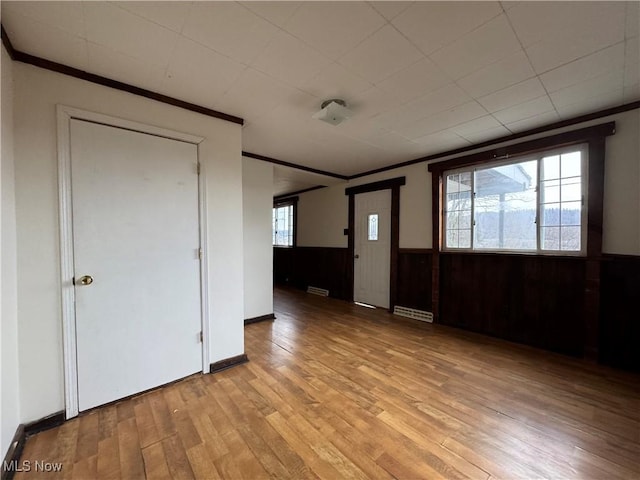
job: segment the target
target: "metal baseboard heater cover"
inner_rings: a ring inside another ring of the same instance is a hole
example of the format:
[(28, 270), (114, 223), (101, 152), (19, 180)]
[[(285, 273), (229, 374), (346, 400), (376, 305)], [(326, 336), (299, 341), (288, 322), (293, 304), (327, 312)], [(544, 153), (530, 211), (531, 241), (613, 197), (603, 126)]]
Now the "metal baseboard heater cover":
[(416, 309), (400, 306), (395, 306), (393, 313), (396, 315), (410, 318), (430, 323), (433, 323), (433, 313)]
[(307, 293), (309, 293), (321, 296), (325, 296), (325, 297), (329, 296), (329, 290), (316, 287), (312, 286), (308, 286), (307, 291)]

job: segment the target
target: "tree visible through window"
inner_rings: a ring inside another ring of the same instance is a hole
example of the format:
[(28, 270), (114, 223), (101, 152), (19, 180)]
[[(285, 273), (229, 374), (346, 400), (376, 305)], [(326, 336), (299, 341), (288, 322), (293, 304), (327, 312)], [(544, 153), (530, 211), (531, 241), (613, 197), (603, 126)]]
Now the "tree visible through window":
[(445, 230), (444, 247), (448, 249), (566, 252), (580, 252), (584, 250), (584, 240), (586, 183), (584, 179), (586, 149), (579, 146), (571, 149), (543, 153), (536, 157), (529, 156), (518, 161), (502, 162), (487, 166), (470, 167), (445, 173), (445, 209), (444, 214)]

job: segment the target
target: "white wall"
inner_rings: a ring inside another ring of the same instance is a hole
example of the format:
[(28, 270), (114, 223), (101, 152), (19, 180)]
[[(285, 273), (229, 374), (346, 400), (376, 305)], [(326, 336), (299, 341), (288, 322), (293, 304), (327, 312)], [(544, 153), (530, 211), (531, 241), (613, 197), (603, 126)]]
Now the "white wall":
[(18, 311), (19, 333), (18, 344), (20, 379), (21, 421), (27, 422), (64, 409), (58, 218), (56, 132), (56, 104), (61, 104), (200, 136), (206, 139), (198, 148), (206, 179), (205, 193), (208, 211), (207, 219), (210, 316), (210, 332), (211, 362), (242, 354), (244, 350), (243, 327), (243, 271), (241, 126), (234, 124), (20, 63), (15, 63), (14, 133), (18, 259)]
[(273, 164), (249, 158), (243, 157), (242, 161), (243, 183), (243, 214), (244, 236), (244, 318), (249, 319), (273, 313), (273, 267), (272, 222), (273, 178), (274, 169)]
[[(298, 219), (298, 245), (303, 246), (334, 247), (347, 247), (347, 239), (342, 230), (348, 226), (348, 202), (343, 190), (348, 187), (406, 175), (406, 185), (400, 188), (400, 248), (432, 248), (431, 199), (431, 177), (425, 162), (360, 178), (338, 185), (306, 193), (300, 195)], [(615, 135), (606, 139), (603, 249), (605, 253), (640, 255), (640, 110), (636, 109), (628, 112), (501, 144), (499, 146), (511, 144), (615, 120), (617, 130)]]
[(0, 391), (0, 458), (4, 458), (20, 421), (18, 362), (17, 279), (16, 262), (16, 230), (14, 176), (13, 133), (13, 64), (2, 46), (1, 71), (1, 153), (0, 186), (1, 209), (0, 216), (0, 262), (1, 266), (0, 287), (0, 372), (1, 378)]

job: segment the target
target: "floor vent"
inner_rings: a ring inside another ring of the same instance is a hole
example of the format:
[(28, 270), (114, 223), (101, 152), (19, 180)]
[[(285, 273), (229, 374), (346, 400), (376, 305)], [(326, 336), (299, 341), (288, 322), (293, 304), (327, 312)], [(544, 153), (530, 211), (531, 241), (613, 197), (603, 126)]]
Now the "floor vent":
[(433, 315), (431, 312), (423, 311), (411, 308), (399, 306), (395, 306), (393, 313), (397, 315), (414, 319), (431, 323), (433, 322)]
[(311, 286), (308, 286), (307, 291), (307, 293), (315, 294), (316, 295), (325, 296), (325, 297), (329, 295), (329, 291), (325, 289), (320, 288)]

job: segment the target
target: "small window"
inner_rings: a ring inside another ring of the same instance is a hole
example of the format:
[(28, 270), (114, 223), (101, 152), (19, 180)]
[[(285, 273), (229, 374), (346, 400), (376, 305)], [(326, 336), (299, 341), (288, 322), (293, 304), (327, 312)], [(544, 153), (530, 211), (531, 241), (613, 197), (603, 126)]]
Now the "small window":
[(586, 213), (585, 209), (586, 183), (583, 173), (586, 165), (586, 147), (576, 146), (568, 149), (551, 151), (510, 161), (465, 168), (445, 173), (444, 232), (444, 249), (458, 249), (495, 251), (580, 253), (584, 251), (586, 234)]
[(273, 246), (292, 247), (294, 244), (294, 204), (292, 203), (285, 204), (274, 206), (273, 211), (272, 223), (273, 241)]
[(378, 241), (378, 213), (368, 214), (368, 241)]

